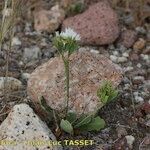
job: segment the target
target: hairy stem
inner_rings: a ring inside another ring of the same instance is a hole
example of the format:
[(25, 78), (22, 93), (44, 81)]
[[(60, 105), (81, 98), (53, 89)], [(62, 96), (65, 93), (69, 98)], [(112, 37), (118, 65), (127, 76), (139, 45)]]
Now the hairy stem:
[(68, 59), (64, 61), (65, 70), (66, 82), (66, 104), (67, 102), (66, 107), (66, 115), (68, 111), (69, 99), (70, 94), (69, 93), (69, 60)]

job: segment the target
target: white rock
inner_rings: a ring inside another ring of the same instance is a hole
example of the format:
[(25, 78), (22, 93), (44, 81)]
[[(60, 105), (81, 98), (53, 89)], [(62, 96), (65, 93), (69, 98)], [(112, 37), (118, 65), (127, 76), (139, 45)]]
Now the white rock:
[[(8, 90), (13, 90), (14, 91), (20, 89), (21, 89), (22, 85), (21, 81), (19, 81), (19, 80), (12, 77), (6, 77), (8, 78), (4, 77), (0, 77), (0, 92), (2, 92), (5, 86), (5, 85), (10, 89)], [(7, 84), (7, 85), (5, 84), (6, 82)]]
[(127, 143), (131, 149), (132, 149), (134, 141), (135, 141), (135, 138), (131, 135), (127, 135), (129, 136), (125, 136), (125, 137), (127, 141)]
[(28, 73), (22, 73), (22, 75), (21, 76), (23, 80), (28, 80), (30, 76), (30, 74)]
[(30, 48), (26, 48), (24, 49), (23, 58), (25, 62), (26, 62), (39, 59), (41, 56), (41, 51), (39, 47), (35, 46), (34, 46)]
[(115, 49), (114, 45), (112, 44), (110, 44), (108, 48), (108, 49), (113, 50)]
[(139, 56), (141, 56), (143, 60), (148, 61), (150, 61), (150, 56), (148, 55), (142, 54)]
[(117, 51), (113, 51), (113, 55), (118, 56), (119, 54), (119, 52)]
[(17, 46), (21, 45), (21, 42), (18, 37), (14, 37), (12, 40), (12, 46)]
[(144, 82), (145, 78), (142, 76), (136, 76), (133, 78), (133, 82), (134, 81)]
[(110, 55), (110, 58), (113, 62), (117, 62), (117, 58), (118, 59), (115, 55)]
[(122, 63), (127, 62), (127, 58), (125, 57), (118, 57), (118, 63)]
[(92, 53), (99, 54), (99, 51), (97, 50), (91, 49), (90, 52)]
[(62, 149), (61, 146), (57, 147), (58, 146), (52, 146), (47, 142), (51, 143), (49, 142), (55, 141), (56, 143), (56, 139), (55, 137), (48, 127), (47, 127), (45, 123), (40, 120), (40, 119), (27, 104), (21, 104), (14, 106), (14, 107), (8, 116), (0, 126), (0, 141), (11, 141), (13, 144), (0, 145), (0, 150), (38, 150), (36, 149), (43, 150), (60, 150)]
[(138, 96), (139, 94), (139, 92), (133, 92), (134, 97), (135, 96)]
[(142, 27), (138, 26), (137, 28), (136, 26), (136, 31), (140, 34), (146, 34), (146, 30)]
[(124, 57), (128, 58), (129, 57), (129, 53), (125, 52), (121, 55)]
[(134, 68), (131, 66), (129, 66), (125, 68), (124, 69), (125, 72), (132, 71)]
[(139, 96), (135, 96), (135, 102), (138, 103), (143, 103), (144, 101), (144, 99), (143, 98)]
[(125, 84), (124, 90), (126, 90), (130, 89), (130, 84)]
[(139, 62), (137, 65), (138, 68), (141, 68), (142, 66)]

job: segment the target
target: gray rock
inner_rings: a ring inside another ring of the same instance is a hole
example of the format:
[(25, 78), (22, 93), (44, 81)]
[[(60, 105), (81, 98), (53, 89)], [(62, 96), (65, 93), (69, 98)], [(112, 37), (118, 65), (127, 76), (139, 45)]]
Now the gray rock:
[(23, 56), (23, 60), (26, 62), (36, 60), (40, 58), (41, 58), (41, 51), (39, 47), (35, 46), (34, 46), (30, 48), (25, 48), (24, 51)]
[(21, 44), (21, 42), (18, 37), (14, 37), (12, 40), (12, 46), (20, 46)]
[(47, 127), (45, 123), (40, 120), (40, 119), (27, 104), (20, 104), (15, 106), (14, 107), (8, 116), (0, 126), (0, 141), (8, 141), (12, 143), (10, 144), (0, 145), (0, 149), (3, 150), (49, 150), (60, 150), (62, 149), (61, 146), (52, 146), (50, 143), (53, 141), (57, 142), (55, 137), (48, 127)]
[(138, 103), (143, 103), (144, 101), (144, 99), (143, 98), (139, 96), (135, 96), (135, 102)]
[(28, 73), (22, 73), (22, 75), (21, 76), (23, 80), (28, 80), (30, 76), (30, 74)]
[(128, 58), (129, 57), (129, 53), (128, 52), (125, 52), (121, 55), (124, 57)]
[(122, 63), (127, 62), (127, 58), (125, 57), (118, 57), (118, 63)]
[(114, 55), (110, 55), (110, 59), (114, 62), (117, 62), (118, 57)]
[[(12, 77), (6, 77), (8, 78), (4, 77), (0, 77), (0, 95), (4, 89), (5, 85), (8, 89), (9, 87), (9, 90), (15, 91), (16, 90), (21, 89), (22, 85), (22, 82), (17, 79), (16, 79)], [(7, 83), (6, 81), (7, 79)]]

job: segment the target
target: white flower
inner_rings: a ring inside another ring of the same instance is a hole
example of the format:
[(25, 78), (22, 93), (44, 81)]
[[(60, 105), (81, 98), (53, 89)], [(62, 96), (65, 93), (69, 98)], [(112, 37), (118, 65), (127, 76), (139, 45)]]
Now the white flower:
[(80, 35), (76, 33), (73, 29), (69, 28), (66, 28), (65, 31), (60, 33), (60, 37), (61, 36), (65, 38), (69, 38), (67, 37), (71, 38), (76, 39), (74, 40), (79, 41), (81, 39)]

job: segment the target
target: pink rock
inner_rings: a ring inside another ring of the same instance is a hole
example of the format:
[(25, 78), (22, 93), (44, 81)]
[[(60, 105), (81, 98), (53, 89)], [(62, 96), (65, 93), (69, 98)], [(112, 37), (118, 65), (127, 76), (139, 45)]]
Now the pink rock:
[(64, 19), (65, 18), (65, 14), (64, 10), (63, 10), (57, 5), (53, 7), (52, 6), (51, 10), (43, 10), (45, 9), (38, 11), (37, 10), (34, 14), (34, 27), (36, 31), (42, 31), (53, 32), (57, 29)]
[(110, 7), (108, 2), (100, 2), (93, 5), (87, 10), (83, 13), (67, 19), (63, 21), (63, 29), (69, 27), (73, 29), (79, 34), (81, 35), (81, 43), (86, 44), (97, 45), (101, 45), (113, 43), (115, 41), (119, 34), (118, 20), (117, 15), (111, 7)]
[[(94, 112), (103, 106), (102, 102), (101, 102), (97, 96), (97, 91), (101, 85), (104, 80), (110, 80), (115, 88), (121, 82), (122, 76), (122, 72), (119, 66), (114, 64), (107, 58), (102, 55), (85, 51), (85, 50), (80, 49), (80, 51), (71, 55), (70, 60), (70, 101), (69, 106), (70, 110), (74, 111), (78, 114), (84, 113), (87, 114)], [(65, 99), (65, 92), (64, 87), (65, 85), (64, 66), (62, 59), (59, 56), (50, 60), (46, 63), (40, 66), (32, 73), (28, 82), (28, 89), (27, 87), (28, 94), (37, 106), (39, 110), (39, 97), (43, 95), (46, 100), (48, 105), (59, 112), (62, 112), (66, 106)]]
[(120, 42), (121, 40), (121, 44), (125, 46), (127, 48), (128, 48), (132, 47), (136, 40), (137, 36), (136, 32), (132, 30), (126, 30), (122, 32)]

